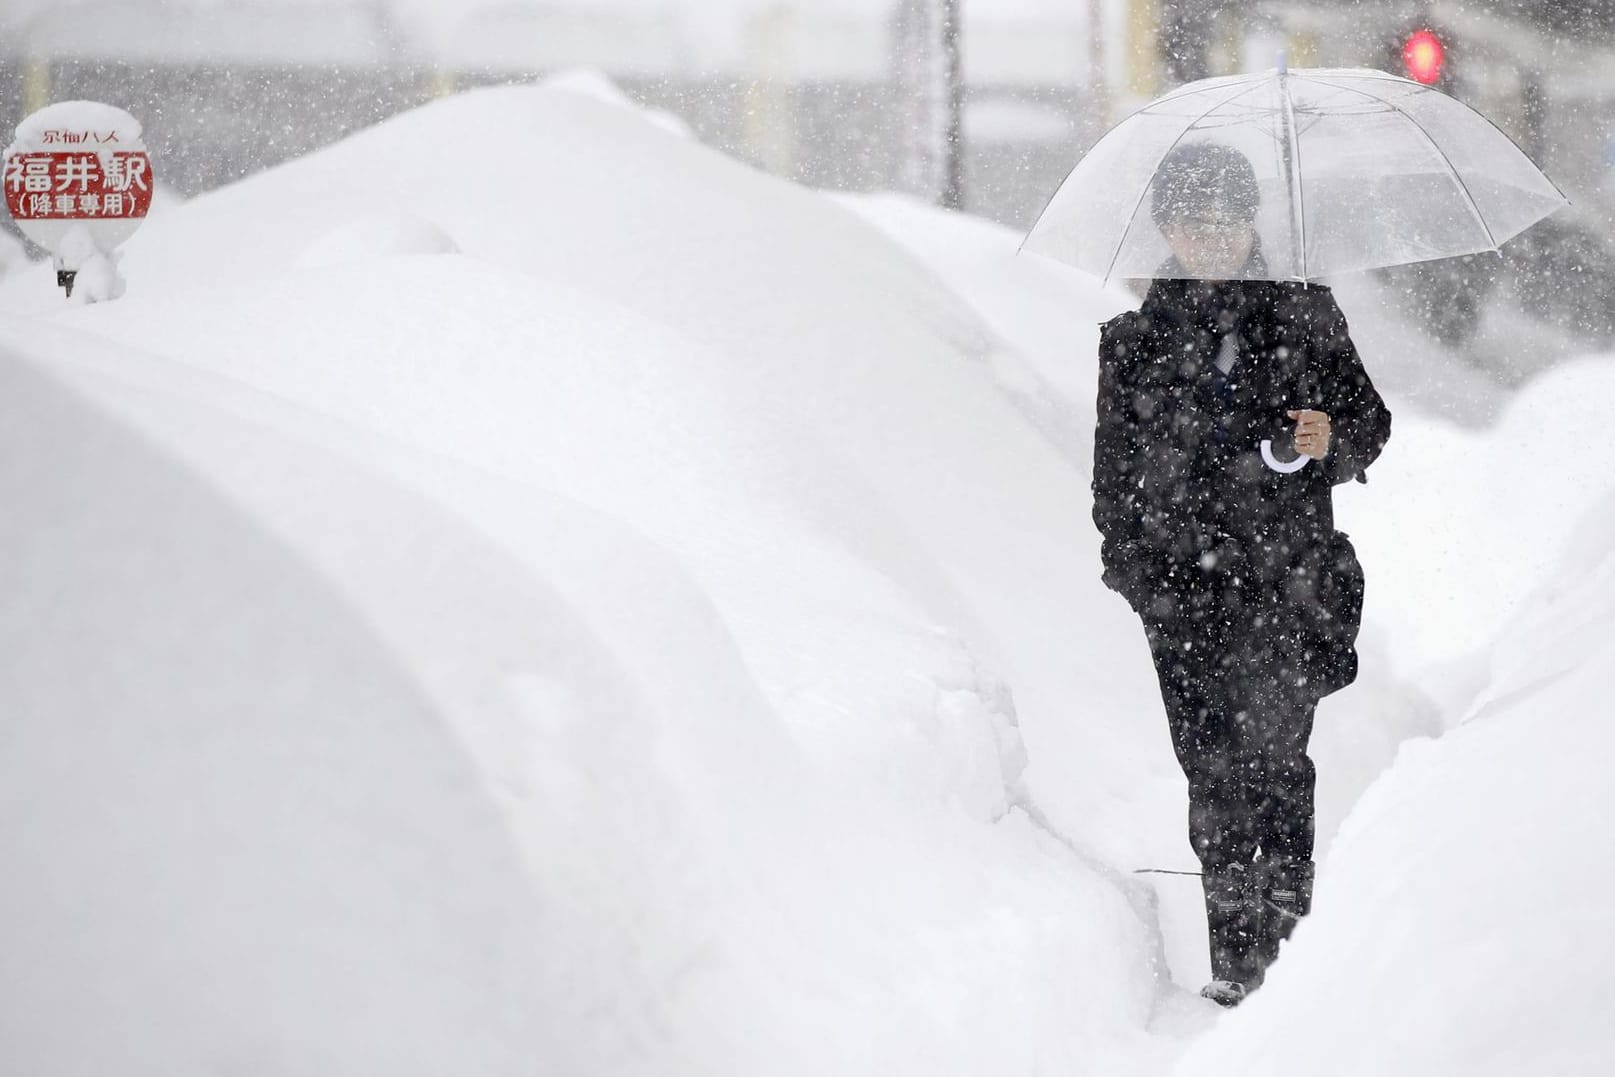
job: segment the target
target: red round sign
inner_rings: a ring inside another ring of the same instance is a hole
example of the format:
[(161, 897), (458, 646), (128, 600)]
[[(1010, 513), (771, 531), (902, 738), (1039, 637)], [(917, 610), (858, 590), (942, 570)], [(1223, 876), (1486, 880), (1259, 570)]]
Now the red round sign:
[(82, 251), (88, 245), (107, 253), (131, 237), (151, 209), (154, 187), (152, 163), (143, 143), (141, 124), (122, 109), (94, 102), (70, 101), (50, 105), (26, 118), (18, 127), (14, 142), (6, 149), (0, 181), (7, 208), (25, 236), (62, 258), (65, 248)]

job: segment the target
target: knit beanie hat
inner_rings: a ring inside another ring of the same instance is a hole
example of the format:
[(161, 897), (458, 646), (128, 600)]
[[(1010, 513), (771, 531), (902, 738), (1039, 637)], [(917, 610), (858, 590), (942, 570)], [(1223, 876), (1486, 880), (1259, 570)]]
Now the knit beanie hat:
[(1253, 220), (1260, 202), (1260, 194), (1254, 168), (1246, 155), (1228, 146), (1207, 142), (1195, 142), (1176, 145), (1159, 164), (1152, 180), (1151, 214), (1158, 228), (1164, 228), (1170, 222), (1187, 218), (1219, 217), (1245, 221)]

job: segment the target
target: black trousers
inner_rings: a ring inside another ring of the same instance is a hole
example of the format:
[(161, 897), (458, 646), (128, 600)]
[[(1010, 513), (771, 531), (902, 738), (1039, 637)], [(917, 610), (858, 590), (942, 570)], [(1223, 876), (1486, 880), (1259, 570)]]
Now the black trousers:
[(1256, 861), (1310, 861), (1313, 855), (1315, 767), (1307, 752), (1317, 699), (1283, 680), (1278, 664), (1254, 633), (1198, 632), (1192, 625), (1164, 627), (1145, 623), (1176, 755), (1189, 783), (1189, 837), (1204, 872), (1217, 875)]

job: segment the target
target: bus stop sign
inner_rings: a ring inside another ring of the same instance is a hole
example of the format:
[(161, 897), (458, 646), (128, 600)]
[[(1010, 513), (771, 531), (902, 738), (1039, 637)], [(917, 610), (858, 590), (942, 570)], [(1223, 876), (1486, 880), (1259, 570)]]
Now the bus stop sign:
[(55, 256), (58, 273), (70, 278), (87, 258), (109, 254), (134, 233), (149, 212), (153, 193), (153, 173), (139, 122), (121, 109), (91, 102), (73, 101), (50, 105), (24, 120), (4, 155), (3, 186), (6, 205), (23, 234)]

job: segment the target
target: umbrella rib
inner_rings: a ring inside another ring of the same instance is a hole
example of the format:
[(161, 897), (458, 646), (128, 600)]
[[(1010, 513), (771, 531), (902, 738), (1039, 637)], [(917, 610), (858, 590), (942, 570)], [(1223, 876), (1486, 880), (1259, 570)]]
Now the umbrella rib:
[[(1186, 126), (1161, 153), (1154, 168), (1158, 168), (1167, 155), (1202, 121), (1216, 110), (1261, 86), (1263, 81), (1256, 80), (1247, 85), (1240, 86), (1237, 92), (1213, 104)], [(1140, 193), (1121, 236), (1118, 241), (1103, 279), (1107, 283), (1125, 245), (1139, 211), (1153, 184), (1146, 183)], [(1151, 180), (1154, 174), (1152, 169)]]
[(1472, 215), (1483, 231), (1492, 250), (1498, 250), (1499, 246), (1477, 203), (1462, 177), (1445, 152), (1430, 134), (1405, 110), (1394, 103), (1362, 89), (1310, 76), (1317, 81), (1334, 88), (1361, 95), (1384, 105), (1403, 118), (1440, 158), (1452, 179), (1458, 186), (1464, 197)]
[(1303, 282), (1307, 281), (1304, 194), (1299, 133), (1296, 129), (1292, 99), (1287, 83), (1289, 72), (1281, 64), (1278, 76), (1278, 85), (1282, 114), (1281, 121), (1286, 144), (1282, 153), (1288, 173), (1285, 178), (1287, 186), (1293, 184), (1292, 194), (1295, 210), (1291, 221), (1292, 235), (1292, 253), (1296, 260), (1296, 267)]

